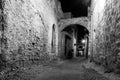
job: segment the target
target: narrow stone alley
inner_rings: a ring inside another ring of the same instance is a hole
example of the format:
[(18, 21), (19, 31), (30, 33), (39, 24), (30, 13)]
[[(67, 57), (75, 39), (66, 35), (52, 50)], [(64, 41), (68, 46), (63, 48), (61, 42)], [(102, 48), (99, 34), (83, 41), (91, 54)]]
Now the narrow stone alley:
[(120, 0), (0, 0), (0, 80), (120, 80)]

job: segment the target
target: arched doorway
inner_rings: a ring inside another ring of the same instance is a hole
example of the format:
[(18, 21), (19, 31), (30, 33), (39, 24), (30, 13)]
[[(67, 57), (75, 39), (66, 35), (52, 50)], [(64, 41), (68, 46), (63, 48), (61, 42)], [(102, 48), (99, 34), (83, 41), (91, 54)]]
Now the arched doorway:
[(83, 57), (81, 56), (88, 58), (88, 50), (89, 36), (89, 32), (87, 28), (81, 25), (77, 24), (73, 24), (71, 25), (66, 26), (62, 31), (61, 29), (61, 36), (62, 34), (61, 41), (62, 41), (61, 44), (62, 42), (61, 48), (62, 46), (61, 52), (62, 50), (62, 56), (65, 58), (69, 57), (66, 55), (72, 53), (70, 51), (74, 50), (73, 51), (73, 55), (70, 55), (75, 58), (76, 57)]

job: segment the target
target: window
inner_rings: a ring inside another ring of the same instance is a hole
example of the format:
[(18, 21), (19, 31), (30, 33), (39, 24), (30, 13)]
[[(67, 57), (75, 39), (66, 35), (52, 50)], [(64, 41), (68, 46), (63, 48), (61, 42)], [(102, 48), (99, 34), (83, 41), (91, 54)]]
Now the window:
[(52, 29), (52, 37), (51, 48), (51, 52), (54, 53), (55, 53), (56, 47), (55, 49), (56, 44), (55, 46), (56, 41), (55, 28), (55, 24), (53, 24)]

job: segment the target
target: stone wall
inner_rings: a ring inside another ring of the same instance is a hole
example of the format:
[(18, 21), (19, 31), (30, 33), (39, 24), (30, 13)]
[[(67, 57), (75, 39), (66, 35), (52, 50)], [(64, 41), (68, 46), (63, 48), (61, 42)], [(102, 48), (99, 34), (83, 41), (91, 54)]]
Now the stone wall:
[[(40, 61), (46, 61), (51, 59), (53, 57), (50, 57), (51, 55), (54, 56), (54, 55), (56, 56), (58, 52), (58, 27), (57, 23), (58, 19), (59, 18), (62, 17), (62, 12), (60, 9), (60, 3), (58, 1), (54, 0), (0, 0), (1, 1), (0, 8), (1, 6), (4, 8), (3, 9), (1, 8), (2, 15), (1, 19), (5, 19), (1, 22), (5, 24), (1, 24), (0, 35), (1, 46), (0, 47), (1, 51), (0, 55), (3, 57), (4, 54), (4, 60), (8, 62), (7, 63), (16, 65), (20, 66), (24, 66), (24, 63), (34, 62), (39, 60)], [(53, 52), (51, 53), (52, 27), (54, 24), (55, 26), (55, 31), (54, 31), (56, 35), (54, 37), (56, 41), (55, 42), (55, 50), (54, 54)], [(59, 13), (59, 17), (58, 17), (58, 13)], [(2, 5), (4, 4), (4, 6), (3, 6)], [(59, 3), (59, 5), (57, 4)], [(3, 17), (5, 18), (2, 18)]]
[(60, 31), (61, 31), (70, 25), (77, 24), (78, 24), (85, 27), (89, 30), (90, 29), (88, 25), (89, 20), (88, 19), (87, 17), (79, 17), (81, 18), (76, 18), (66, 19), (62, 19), (60, 20), (58, 26), (59, 24)]
[(119, 70), (120, 63), (119, 59), (120, 51), (120, 1), (118, 0), (93, 0), (92, 4), (92, 8), (91, 23), (92, 41), (92, 52), (91, 52), (93, 55), (95, 62), (96, 62), (103, 65), (105, 67), (110, 70), (114, 71)]
[[(74, 35), (73, 31), (72, 26), (71, 27), (67, 27), (65, 30), (61, 31), (60, 30), (59, 41), (59, 51), (58, 49), (59, 53), (58, 53), (60, 58), (62, 59), (66, 59), (68, 57), (66, 56), (69, 51), (69, 50), (73, 49), (73, 35)], [(70, 30), (67, 30), (68, 29)]]

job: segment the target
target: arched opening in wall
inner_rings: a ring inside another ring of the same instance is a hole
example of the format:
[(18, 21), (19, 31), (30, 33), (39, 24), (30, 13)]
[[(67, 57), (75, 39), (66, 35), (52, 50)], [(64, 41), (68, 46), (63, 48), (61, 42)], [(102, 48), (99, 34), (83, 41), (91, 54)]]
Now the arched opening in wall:
[(53, 24), (52, 29), (52, 34), (51, 47), (51, 53), (55, 53), (56, 47), (55, 49), (56, 44), (55, 46), (56, 41), (56, 37), (55, 28), (55, 24)]
[(87, 28), (81, 25), (77, 24), (71, 24), (73, 25), (69, 25), (64, 28), (61, 32), (63, 37), (62, 38), (62, 45), (63, 49), (62, 49), (64, 57), (68, 59), (69, 58), (70, 59), (71, 58), (80, 57), (84, 57), (88, 58), (88, 50), (89, 36), (89, 32)]

